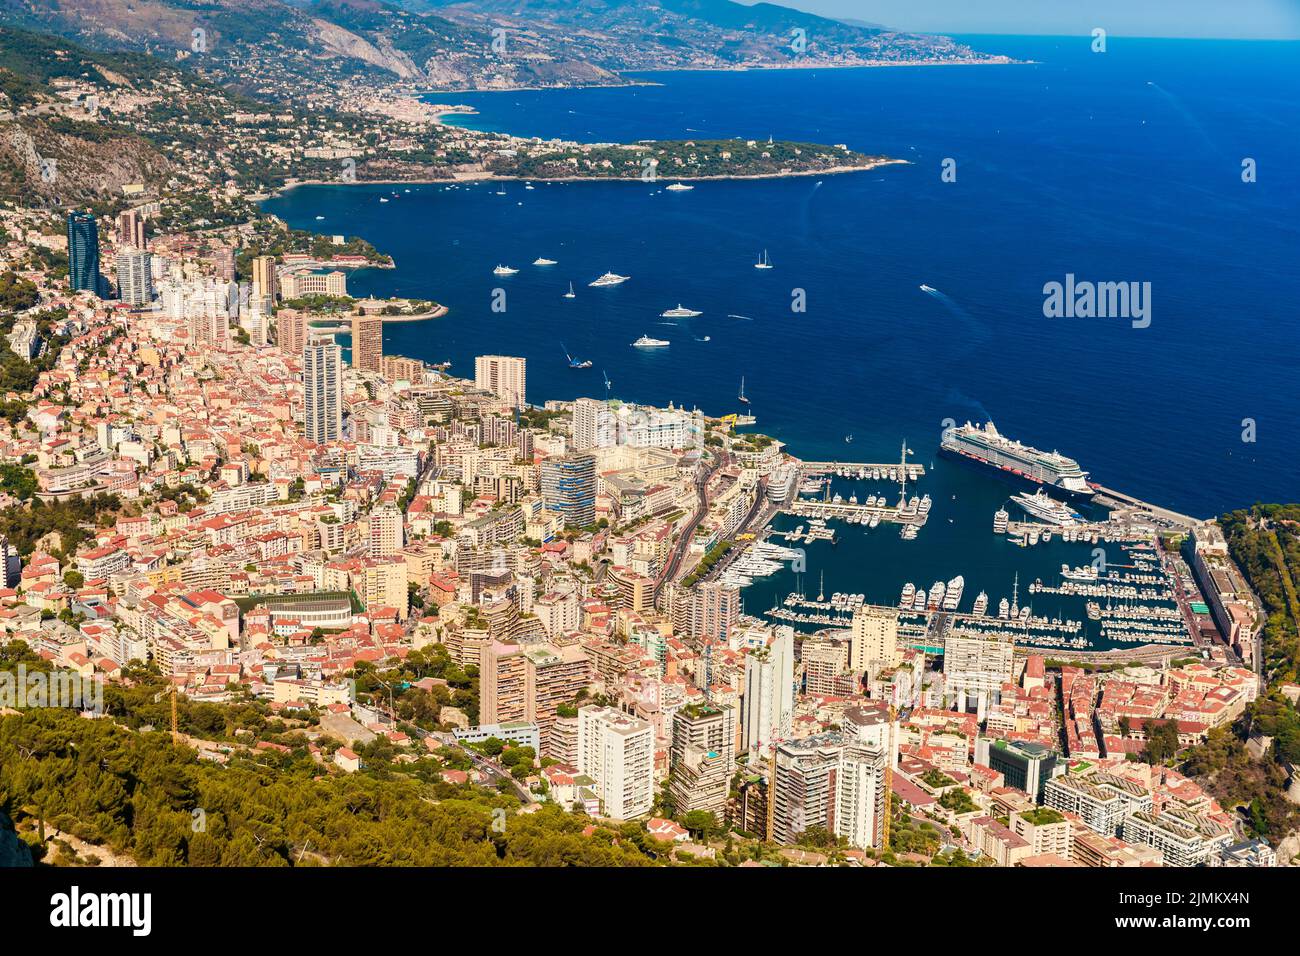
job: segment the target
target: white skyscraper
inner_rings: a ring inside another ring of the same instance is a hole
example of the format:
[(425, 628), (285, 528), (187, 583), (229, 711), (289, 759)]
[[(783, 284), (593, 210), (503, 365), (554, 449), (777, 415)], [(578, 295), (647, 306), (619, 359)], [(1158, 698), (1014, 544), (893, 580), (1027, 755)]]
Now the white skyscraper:
[(318, 444), (338, 440), (342, 434), (342, 348), (331, 341), (309, 342), (303, 353), (304, 425), (306, 438)]
[(152, 301), (154, 294), (152, 275), (152, 256), (150, 252), (133, 248), (124, 248), (116, 257), (117, 278), (119, 291), (119, 297), (122, 302), (133, 305), (147, 305)]
[(625, 714), (615, 708), (588, 706), (578, 710), (577, 771), (594, 778), (605, 816), (618, 820), (635, 818), (652, 811), (654, 795), (654, 727), (648, 722)]
[(525, 358), (496, 355), (486, 355), (476, 357), (475, 384), (477, 388), (490, 392), (511, 405), (518, 407), (524, 405), (526, 384), (526, 363)]
[(887, 769), (892, 761), (893, 735), (887, 710), (852, 707), (845, 712), (841, 726), (844, 741), (836, 773), (836, 809), (834, 821), (836, 834), (845, 838), (853, 846), (865, 849), (882, 846), (885, 808)]
[(791, 734), (794, 703), (794, 632), (790, 626), (778, 626), (765, 647), (752, 652), (746, 658), (744, 706), (742, 725), (742, 748), (752, 752), (762, 749), (777, 739), (789, 738)]
[(587, 398), (581, 398), (574, 401), (573, 414), (573, 446), (575, 450), (612, 447), (617, 442), (617, 423), (612, 410), (606, 402)]

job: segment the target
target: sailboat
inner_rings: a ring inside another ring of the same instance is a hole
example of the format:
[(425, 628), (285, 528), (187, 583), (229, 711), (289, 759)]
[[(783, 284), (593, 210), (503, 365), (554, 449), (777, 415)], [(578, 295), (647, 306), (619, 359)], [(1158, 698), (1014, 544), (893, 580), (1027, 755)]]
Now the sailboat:
[(569, 290), (562, 297), (570, 299), (577, 297), (574, 291), (572, 281), (569, 284)]
[(767, 270), (773, 268), (768, 258), (768, 254), (766, 249), (764, 249), (759, 261), (754, 264), (754, 268), (762, 270)]
[(742, 376), (738, 398), (741, 403), (746, 405), (750, 405), (750, 399), (745, 395), (744, 388), (744, 377)]

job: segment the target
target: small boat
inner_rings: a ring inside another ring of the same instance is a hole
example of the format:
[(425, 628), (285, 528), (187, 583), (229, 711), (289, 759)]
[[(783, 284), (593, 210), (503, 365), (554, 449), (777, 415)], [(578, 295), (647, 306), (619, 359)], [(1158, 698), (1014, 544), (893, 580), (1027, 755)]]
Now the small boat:
[(385, 197), (380, 197), (379, 200), (380, 203), (388, 203), (389, 199)]
[(576, 298), (576, 295), (574, 291), (572, 281), (569, 284), (569, 290), (563, 296), (564, 298), (571, 299)]
[(314, 218), (318, 221), (321, 221), (325, 219), (325, 216), (321, 215), (318, 215)]
[(767, 270), (773, 268), (768, 258), (768, 254), (765, 248), (759, 261), (754, 264), (754, 268), (762, 270)]
[(568, 365), (571, 369), (587, 369), (592, 367), (592, 362), (589, 360), (581, 360), (574, 357), (569, 353), (563, 343), (561, 343)]
[(509, 276), (515, 274), (520, 270), (499, 264), (493, 271), (493, 274), (499, 276)]
[(539, 257), (531, 263), (535, 266), (549, 266), (556, 265), (558, 261), (542, 257)]
[(692, 190), (695, 187), (678, 182), (665, 187), (667, 191), (675, 192), (688, 191)]
[(742, 376), (738, 398), (738, 399), (742, 404), (749, 405), (750, 401), (748, 397), (746, 397), (744, 390), (744, 377)]
[(921, 291), (929, 293), (934, 293), (939, 290), (925, 284), (923, 284), (919, 287)]

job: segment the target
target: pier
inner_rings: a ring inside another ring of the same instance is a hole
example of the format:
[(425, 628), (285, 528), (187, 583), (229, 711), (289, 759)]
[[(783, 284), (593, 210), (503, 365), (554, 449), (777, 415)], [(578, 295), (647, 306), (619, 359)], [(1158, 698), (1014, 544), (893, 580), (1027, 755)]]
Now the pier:
[[(892, 468), (896, 473), (901, 467), (898, 461), (887, 463), (873, 463), (838, 461), (825, 462), (803, 461), (800, 465), (801, 477), (812, 477), (836, 472), (842, 469), (854, 472), (856, 477), (856, 472), (878, 470), (882, 472), (882, 476), (879, 480), (889, 480), (885, 476)], [(908, 481), (914, 481), (925, 475), (924, 466), (916, 463), (908, 463), (905, 468)]]
[(1101, 485), (1093, 485), (1097, 493), (1093, 499), (1094, 503), (1122, 511), (1141, 511), (1183, 528), (1190, 529), (1203, 523), (1203, 520), (1148, 503), (1129, 495)]

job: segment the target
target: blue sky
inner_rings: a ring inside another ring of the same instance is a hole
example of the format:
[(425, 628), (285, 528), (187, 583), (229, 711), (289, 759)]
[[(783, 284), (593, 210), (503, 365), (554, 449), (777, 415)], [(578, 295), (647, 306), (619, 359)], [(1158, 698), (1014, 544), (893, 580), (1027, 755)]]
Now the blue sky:
[(1116, 36), (1142, 36), (1300, 39), (1300, 0), (773, 0), (780, 4), (827, 16), (851, 18), (916, 32), (1085, 35), (1098, 26)]

